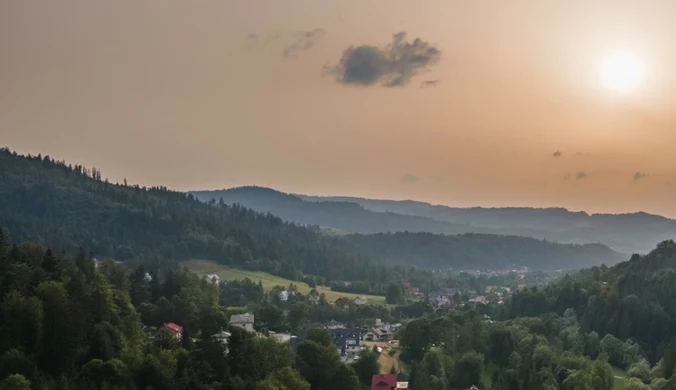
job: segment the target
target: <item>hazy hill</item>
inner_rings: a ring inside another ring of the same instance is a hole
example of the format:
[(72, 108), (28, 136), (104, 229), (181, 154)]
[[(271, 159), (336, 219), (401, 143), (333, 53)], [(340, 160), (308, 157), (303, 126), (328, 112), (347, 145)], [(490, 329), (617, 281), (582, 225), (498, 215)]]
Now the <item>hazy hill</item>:
[(391, 212), (403, 215), (424, 217), (435, 220), (468, 226), (468, 231), (523, 235), (565, 242), (586, 243), (597, 242), (605, 244), (619, 251), (629, 253), (647, 253), (659, 242), (676, 237), (676, 220), (640, 212), (628, 214), (588, 214), (584, 212), (573, 212), (563, 208), (459, 208), (414, 201), (398, 201), (369, 199), (350, 197), (322, 197), (299, 195), (302, 200), (316, 202), (328, 202), (333, 201), (357, 203), (366, 209), (377, 212)]
[(613, 265), (627, 258), (602, 244), (559, 244), (527, 237), (474, 234), (450, 236), (427, 233), (404, 233), (387, 233), (371, 235), (351, 235), (344, 237), (360, 250), (374, 257), (386, 259), (390, 262), (398, 264), (413, 264), (432, 268), (479, 269), (506, 269), (526, 267), (541, 269), (578, 269), (602, 264)]
[(195, 191), (191, 193), (199, 199), (204, 201), (217, 200), (223, 199), (225, 204), (238, 204), (262, 212), (269, 212), (285, 220), (307, 225), (313, 225), (340, 231), (346, 233), (371, 233), (404, 231), (429, 232), (448, 234), (458, 234), (468, 232), (467, 226), (432, 219), (426, 217), (403, 215), (390, 212), (376, 212), (368, 210), (355, 202), (342, 201), (308, 202), (295, 195), (286, 194), (272, 189), (261, 187), (240, 187), (226, 190), (206, 191)]

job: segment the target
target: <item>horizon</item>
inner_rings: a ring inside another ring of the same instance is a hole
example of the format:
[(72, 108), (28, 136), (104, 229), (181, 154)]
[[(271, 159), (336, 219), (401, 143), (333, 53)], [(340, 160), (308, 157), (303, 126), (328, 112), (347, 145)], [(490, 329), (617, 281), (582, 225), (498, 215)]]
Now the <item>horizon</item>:
[[(616, 1), (549, 3), (526, 1), (507, 4), (480, 4), (454, 0), (442, 3), (375, 0), (367, 3), (327, 0), (309, 4), (300, 0), (187, 4), (180, 1), (93, 3), (81, 0), (35, 5), (29, 2), (0, 3), (0, 85), (0, 127), (4, 143), (24, 152), (49, 153), (103, 169), (112, 180), (161, 185), (181, 190), (232, 187), (252, 183), (293, 193), (353, 196), (380, 199), (410, 199), (456, 207), (560, 207), (592, 213), (628, 213), (640, 211), (676, 218), (676, 156), (671, 152), (676, 142), (676, 116), (670, 112), (676, 100), (676, 51), (668, 38), (675, 32), (676, 3), (657, 0), (651, 7)], [(372, 18), (387, 9), (387, 18)]]

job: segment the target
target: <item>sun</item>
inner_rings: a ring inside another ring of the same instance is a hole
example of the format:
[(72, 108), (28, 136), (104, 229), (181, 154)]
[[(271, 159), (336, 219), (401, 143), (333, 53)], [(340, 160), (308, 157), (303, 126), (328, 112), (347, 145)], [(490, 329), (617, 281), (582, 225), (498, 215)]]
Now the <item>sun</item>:
[(617, 92), (626, 93), (634, 91), (643, 81), (644, 73), (643, 63), (633, 54), (628, 52), (621, 53), (614, 53), (606, 57), (602, 64), (601, 73), (601, 82), (604, 87), (610, 90)]

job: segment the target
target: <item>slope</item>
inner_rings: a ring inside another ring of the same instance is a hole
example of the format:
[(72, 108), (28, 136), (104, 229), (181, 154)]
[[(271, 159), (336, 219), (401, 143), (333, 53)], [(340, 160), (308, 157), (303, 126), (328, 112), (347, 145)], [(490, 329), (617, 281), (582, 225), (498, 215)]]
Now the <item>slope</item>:
[(6, 229), (11, 241), (36, 240), (55, 249), (77, 249), (81, 247), (97, 256), (107, 256), (122, 260), (141, 257), (146, 259), (179, 260), (194, 258), (212, 259), (226, 265), (266, 271), (294, 279), (301, 273), (345, 280), (363, 280), (369, 273), (378, 274), (378, 270), (344, 241), (322, 235), (309, 229), (286, 223), (274, 216), (261, 214), (241, 207), (202, 203), (191, 196), (161, 187), (151, 188), (113, 184), (101, 179), (100, 171), (77, 165), (73, 166), (46, 156), (31, 157), (18, 155), (7, 149), (0, 149), (0, 226)]
[(298, 195), (299, 198), (308, 202), (350, 202), (358, 204), (368, 210), (379, 212), (392, 212), (402, 215), (423, 217), (440, 221), (468, 226), (472, 232), (490, 232), (494, 233), (527, 236), (563, 242), (582, 243), (603, 243), (618, 251), (628, 253), (647, 253), (659, 242), (676, 237), (676, 220), (640, 212), (628, 214), (590, 214), (570, 211), (564, 208), (528, 208), (524, 207), (490, 208), (459, 208), (414, 201), (400, 201), (344, 197), (325, 197)]
[(602, 244), (559, 244), (527, 237), (468, 234), (453, 236), (438, 235), (427, 233), (415, 233), (401, 232), (392, 234), (358, 235), (351, 235), (344, 237), (361, 251), (375, 258), (382, 258), (396, 264), (415, 264), (419, 266), (441, 269), (447, 268), (466, 269), (490, 269), (494, 270), (526, 267), (544, 270), (551, 269), (578, 269), (600, 264), (613, 265), (627, 258)]

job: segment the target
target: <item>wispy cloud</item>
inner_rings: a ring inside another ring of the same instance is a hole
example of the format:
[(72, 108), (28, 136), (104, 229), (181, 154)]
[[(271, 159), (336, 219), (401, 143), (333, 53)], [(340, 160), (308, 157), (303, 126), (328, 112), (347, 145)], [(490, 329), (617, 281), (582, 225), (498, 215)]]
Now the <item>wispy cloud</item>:
[(558, 150), (553, 153), (553, 157), (561, 157), (563, 154), (564, 153)]
[(305, 51), (313, 47), (317, 41), (326, 35), (326, 31), (320, 27), (312, 30), (298, 32), (294, 34), (294, 41), (282, 49), (282, 56), (285, 58), (296, 58), (300, 52)]
[(576, 180), (580, 180), (586, 178), (588, 176), (586, 172), (582, 171), (578, 171), (575, 176)]
[(441, 57), (441, 51), (431, 44), (418, 38), (408, 42), (406, 32), (400, 32), (393, 35), (392, 42), (384, 47), (380, 47), (365, 45), (349, 47), (344, 51), (338, 65), (326, 67), (325, 71), (330, 74), (335, 74), (338, 82), (342, 84), (367, 86), (380, 85), (387, 87), (405, 86), (417, 74), (426, 70), (438, 62)]
[(633, 176), (633, 180), (634, 182), (638, 181), (642, 179), (648, 178), (651, 175), (647, 173), (637, 172), (635, 172)]
[(414, 183), (419, 181), (419, 177), (413, 174), (406, 174), (400, 178), (400, 181), (407, 183)]
[(438, 85), (441, 81), (442, 80), (425, 80), (420, 83), (419, 88), (423, 88), (434, 87)]

